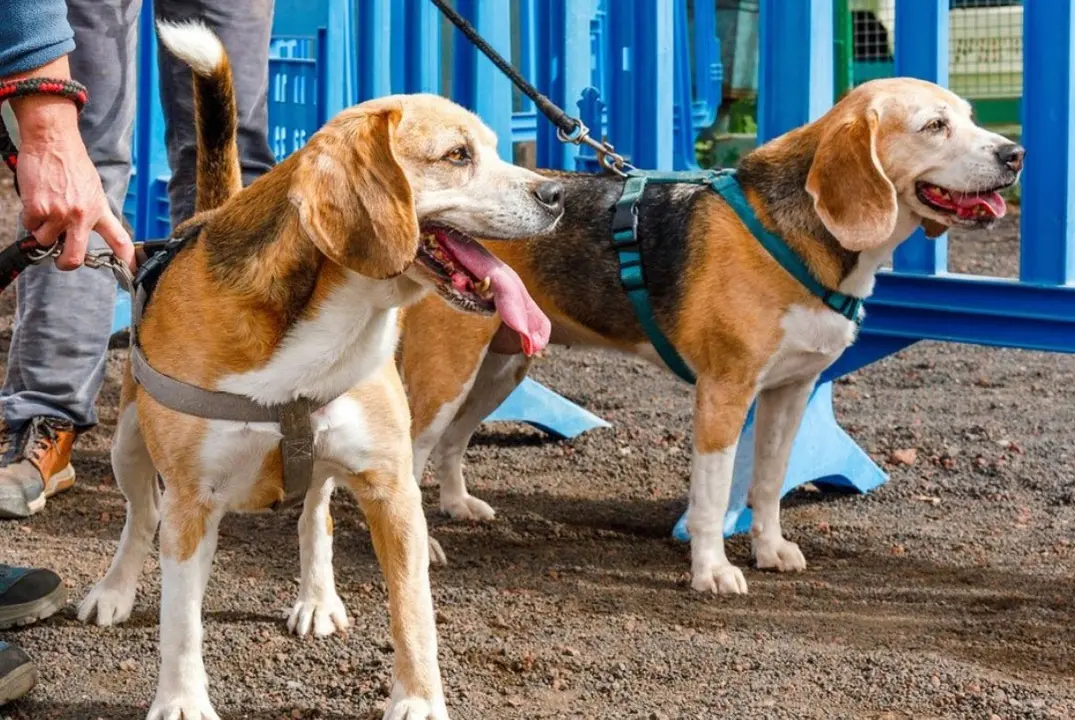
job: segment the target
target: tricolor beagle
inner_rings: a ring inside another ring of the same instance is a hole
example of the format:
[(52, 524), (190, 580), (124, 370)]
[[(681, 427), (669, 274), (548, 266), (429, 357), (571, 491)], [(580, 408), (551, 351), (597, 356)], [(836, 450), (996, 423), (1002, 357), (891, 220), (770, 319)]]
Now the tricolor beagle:
[[(412, 469), (409, 411), (395, 363), (401, 309), (434, 289), (456, 309), (498, 315), (519, 333), (528, 352), (542, 349), (550, 327), (515, 273), (467, 236), (522, 238), (550, 230), (563, 214), (561, 184), (499, 160), (495, 136), (474, 114), (436, 96), (395, 96), (365, 103), (341, 112), (300, 149), (247, 188), (241, 190), (235, 135), (236, 115), (228, 57), (216, 36), (201, 24), (160, 25), (162, 43), (194, 69), (198, 132), (198, 214), (176, 233), (197, 232), (161, 274), (142, 320), (139, 343), (149, 363), (161, 373), (203, 388), (239, 394), (271, 406), (306, 397), (314, 403), (314, 471), (299, 524), (302, 582), (287, 626), (297, 633), (327, 634), (348, 624), (346, 611), (334, 588), (329, 503), (335, 483), (352, 490), (364, 512), (386, 581), (395, 655), (394, 682), (385, 716), (393, 720), (447, 719), (440, 675), (428, 567), (427, 529)], [(112, 454), (114, 473), (127, 501), (126, 522), (112, 566), (83, 602), (78, 616), (105, 626), (124, 621), (132, 610), (137, 580), (159, 524), (162, 574), (160, 676), (149, 720), (215, 720), (202, 657), (201, 605), (216, 546), (218, 525), (225, 512), (263, 510), (282, 497), (279, 425), (199, 419), (164, 408), (136, 382), (127, 366)]]
[[(749, 407), (757, 399), (756, 453), (751, 492), (753, 553), (759, 568), (800, 571), (807, 565), (797, 545), (782, 536), (778, 504), (789, 451), (816, 378), (856, 339), (856, 324), (824, 304), (770, 256), (724, 199), (703, 185), (651, 185), (637, 206), (642, 262), (656, 322), (697, 379), (694, 414), (694, 450), (689, 499), (693, 588), (722, 593), (746, 593), (745, 576), (726, 557), (722, 532), (739, 434)], [(1007, 210), (998, 192), (1018, 181), (1024, 149), (974, 124), (969, 103), (935, 84), (911, 79), (885, 79), (859, 85), (820, 119), (769, 142), (744, 157), (736, 170), (738, 183), (758, 222), (800, 256), (816, 282), (859, 299), (872, 293), (875, 273), (919, 225), (934, 237), (952, 226), (987, 228)], [(434, 298), (409, 309), (402, 336), (401, 372), (412, 410), (415, 471), (419, 478), (429, 458), (440, 483), (441, 510), (458, 519), (491, 519), (494, 510), (466, 490), (460, 462), (475, 427), (521, 382), (529, 367), (512, 330), (494, 317), (462, 316)], [(566, 213), (554, 233), (519, 243), (486, 242), (486, 246), (518, 272), (542, 310), (553, 320), (552, 343), (606, 347), (660, 362), (623, 290), (610, 230), (613, 211), (625, 182), (614, 176), (544, 173), (564, 184)]]

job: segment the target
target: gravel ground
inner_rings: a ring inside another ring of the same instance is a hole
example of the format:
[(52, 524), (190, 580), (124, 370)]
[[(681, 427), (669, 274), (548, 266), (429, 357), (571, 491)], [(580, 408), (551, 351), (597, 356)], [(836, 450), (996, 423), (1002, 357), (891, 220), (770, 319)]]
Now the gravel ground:
[[(1075, 358), (1037, 353), (923, 343), (845, 379), (836, 388), (840, 421), (891, 474), (891, 482), (867, 496), (800, 491), (785, 501), (787, 533), (804, 548), (810, 567), (803, 575), (785, 576), (748, 570), (749, 596), (708, 598), (689, 590), (687, 548), (668, 539), (670, 528), (684, 507), (689, 458), (689, 391), (669, 375), (630, 359), (584, 351), (553, 351), (534, 376), (614, 423), (570, 442), (553, 441), (526, 427), (498, 423), (480, 431), (467, 457), (471, 488), (500, 511), (491, 525), (454, 524), (437, 517), (435, 491), (425, 490), (432, 526), (451, 562), (432, 574), (447, 700), (454, 718), (763, 718), (1035, 718), (1075, 716), (1075, 488), (1070, 481), (1075, 421)], [(288, 635), (282, 621), (297, 590), (297, 511), (281, 516), (233, 516), (225, 521), (205, 605), (205, 653), (215, 707), (224, 718), (379, 718), (391, 672), (384, 590), (360, 513), (349, 497), (337, 497), (336, 569), (341, 594), (355, 623), (346, 637), (298, 640)], [(22, 645), (41, 664), (42, 682), (28, 698), (0, 711), (10, 718), (143, 718), (155, 687), (159, 567), (149, 561), (133, 618), (121, 628), (101, 629), (78, 624), (73, 606), (48, 621), (3, 637)], [(123, 524), (123, 500), (110, 475), (107, 449), (115, 418), (122, 351), (114, 351), (101, 404), (101, 425), (78, 443), (78, 484), (31, 521), (0, 523), (4, 561), (50, 565), (63, 574), (75, 603), (106, 570)], [(987, 235), (951, 238), (952, 269), (1012, 276), (1017, 266), (1017, 217)], [(0, 344), (7, 348), (14, 292), (7, 292), (0, 307)], [(748, 539), (738, 536), (729, 542), (732, 560), (749, 565)], [(0, 191), (0, 221), (8, 222), (15, 204), (8, 186)]]

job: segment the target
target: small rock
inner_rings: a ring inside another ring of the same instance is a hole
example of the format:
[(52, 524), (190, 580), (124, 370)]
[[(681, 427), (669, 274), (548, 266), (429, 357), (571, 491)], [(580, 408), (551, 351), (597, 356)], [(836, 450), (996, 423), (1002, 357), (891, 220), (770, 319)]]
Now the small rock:
[(128, 658), (121, 661), (118, 666), (121, 671), (129, 672), (133, 672), (138, 669), (138, 665), (136, 661), (132, 658)]
[(897, 465), (904, 465), (909, 466), (914, 464), (917, 460), (917, 450), (914, 448), (905, 448), (892, 451), (889, 456), (889, 463)]
[(902, 544), (894, 544), (890, 549), (890, 554), (896, 556), (903, 556), (906, 551)]

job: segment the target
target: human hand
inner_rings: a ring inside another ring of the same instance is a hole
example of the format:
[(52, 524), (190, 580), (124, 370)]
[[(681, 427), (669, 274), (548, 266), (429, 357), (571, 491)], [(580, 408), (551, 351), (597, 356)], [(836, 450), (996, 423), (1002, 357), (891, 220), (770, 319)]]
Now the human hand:
[(135, 260), (131, 239), (111, 210), (102, 188), (101, 182), (79, 134), (76, 107), (70, 100), (55, 96), (39, 95), (12, 99), (12, 108), (18, 121), (21, 142), (18, 155), (17, 176), (23, 206), (22, 223), (41, 246), (51, 246), (65, 232), (64, 249), (55, 261), (59, 269), (68, 270), (80, 267), (84, 262), (91, 230), (99, 233), (115, 254), (133, 268)]

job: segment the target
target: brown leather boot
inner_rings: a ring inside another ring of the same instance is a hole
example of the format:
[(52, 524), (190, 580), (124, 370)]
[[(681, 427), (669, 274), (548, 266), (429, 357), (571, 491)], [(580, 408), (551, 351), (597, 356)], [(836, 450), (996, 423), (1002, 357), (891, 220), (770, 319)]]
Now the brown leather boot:
[(47, 498), (70, 488), (75, 483), (75, 473), (70, 461), (75, 432), (73, 425), (68, 421), (52, 417), (43, 416), (32, 419), (15, 431), (4, 426), (0, 435), (0, 518), (24, 518), (43, 510)]

